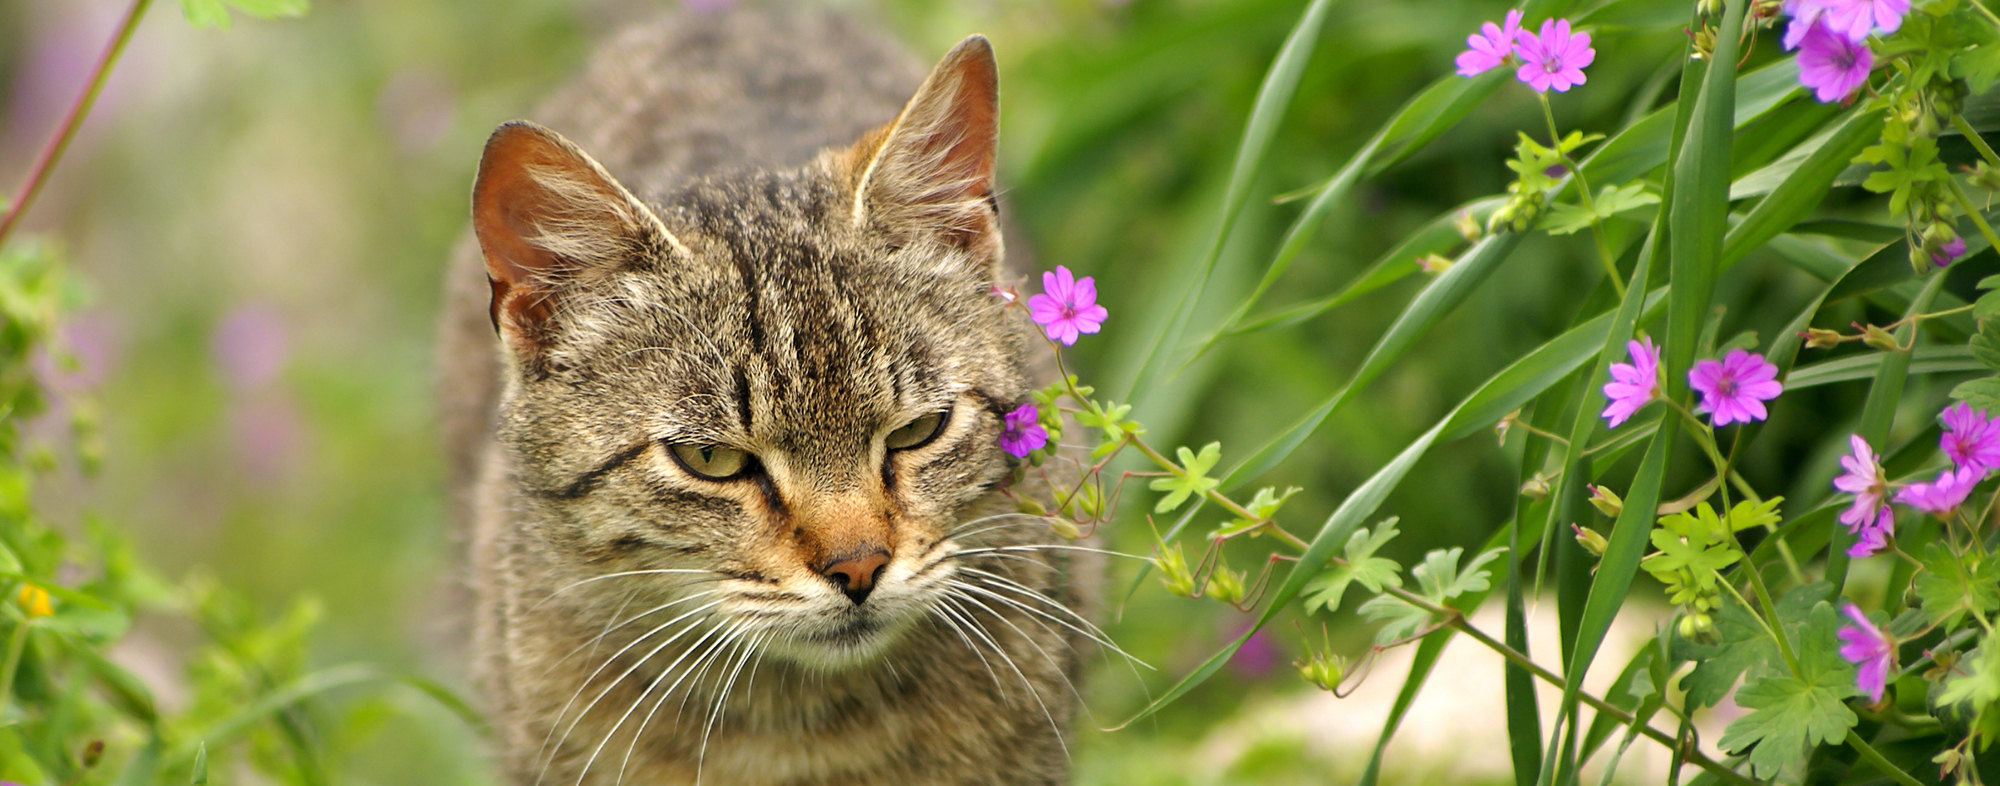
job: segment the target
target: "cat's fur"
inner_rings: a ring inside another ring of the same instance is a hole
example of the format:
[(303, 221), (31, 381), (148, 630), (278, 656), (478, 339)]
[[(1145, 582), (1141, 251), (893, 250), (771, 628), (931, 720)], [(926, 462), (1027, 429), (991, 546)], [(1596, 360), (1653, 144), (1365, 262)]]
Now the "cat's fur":
[[(473, 198), (478, 246), (465, 248), (452, 271), (442, 362), (455, 493), (471, 515), (477, 674), (495, 722), (500, 762), (511, 784), (953, 784), (1067, 783), (1065, 736), (1077, 705), (1072, 680), (1088, 623), (1074, 613), (1082, 568), (1039, 521), (1013, 515), (1003, 491), (1014, 467), (997, 443), (1002, 415), (1028, 398), (1027, 329), (992, 293), (1002, 260), (991, 164), (998, 89), (986, 40), (967, 38), (928, 77), (887, 37), (830, 14), (736, 12), (681, 15), (630, 31), (600, 51), (585, 74), (537, 115), (578, 144), (529, 123), (503, 125), (488, 144)], [(670, 455), (668, 442), (746, 448), (762, 468), (736, 480), (702, 480)], [(851, 601), (830, 563), (886, 551), (887, 563), (864, 602)], [(917, 418), (948, 409), (949, 421), (929, 444), (891, 453), (884, 436)]]

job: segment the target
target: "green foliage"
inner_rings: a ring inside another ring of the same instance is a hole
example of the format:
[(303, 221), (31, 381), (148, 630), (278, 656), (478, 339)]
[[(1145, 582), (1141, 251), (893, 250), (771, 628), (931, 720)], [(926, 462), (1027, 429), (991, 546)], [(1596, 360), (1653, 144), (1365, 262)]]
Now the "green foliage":
[(1250, 501), (1242, 506), (1251, 516), (1234, 518), (1211, 533), (1210, 538), (1226, 538), (1251, 531), (1273, 520), (1286, 500), (1302, 490), (1297, 487), (1289, 487), (1281, 494), (1273, 487), (1265, 487), (1257, 490)]
[(1219, 486), (1220, 480), (1206, 476), (1220, 459), (1221, 450), (1219, 442), (1211, 442), (1203, 447), (1198, 455), (1185, 446), (1177, 448), (1178, 465), (1171, 477), (1153, 479), (1148, 486), (1153, 490), (1169, 492), (1155, 505), (1154, 512), (1163, 513), (1171, 511), (1178, 507), (1192, 496), (1205, 494)]
[(261, 19), (302, 16), (309, 8), (309, 0), (181, 0), (182, 11), (190, 23), (201, 28), (228, 28), (230, 24), (230, 9)]
[(1970, 711), (1966, 714), (1972, 719), (1973, 733), (1979, 737), (1977, 748), (1983, 751), (2000, 738), (2000, 641), (1989, 635), (1977, 650), (1963, 660), (1964, 671), (1948, 676), (1936, 701), (1941, 705), (1966, 704)]
[(1739, 753), (1749, 749), (1748, 763), (1757, 778), (1774, 778), (1781, 772), (1799, 772), (1811, 747), (1840, 742), (1859, 719), (1842, 701), (1857, 694), (1853, 667), (1837, 657), (1836, 613), (1832, 605), (1823, 601), (1814, 605), (1798, 627), (1794, 647), (1800, 660), (1800, 673), (1778, 672), (1752, 676), (1736, 694), (1736, 703), (1752, 711), (1729, 724), (1719, 744), (1726, 750)]
[[(1461, 568), (1458, 563), (1464, 549), (1455, 547), (1447, 550), (1433, 550), (1411, 572), (1419, 587), (1418, 594), (1434, 605), (1444, 606), (1462, 595), (1484, 592), (1490, 587), (1489, 574), (1483, 567), (1504, 553), (1504, 549), (1492, 549), (1478, 555)], [(1379, 595), (1360, 606), (1357, 611), (1367, 620), (1385, 622), (1374, 638), (1378, 646), (1410, 637), (1432, 618), (1432, 612), (1397, 596)], [(1348, 547), (1355, 546), (1351, 538)]]
[(1914, 576), (1913, 587), (1931, 624), (1952, 631), (1964, 623), (1969, 615), (1984, 618), (2000, 609), (2000, 557), (1959, 556), (1943, 543), (1932, 543), (1925, 546), (1922, 556), (1923, 570)]
[(1400, 533), (1396, 530), (1397, 518), (1391, 517), (1380, 522), (1373, 533), (1365, 527), (1355, 531), (1345, 544), (1342, 563), (1330, 564), (1305, 585), (1304, 604), (1308, 611), (1318, 610), (1333, 611), (1338, 609), (1349, 585), (1357, 581), (1372, 593), (1381, 593), (1385, 587), (1402, 587), (1401, 564), (1387, 558), (1373, 555)]
[(1604, 186), (1589, 206), (1558, 203), (1553, 206), (1537, 228), (1555, 235), (1566, 235), (1589, 228), (1593, 222), (1605, 220), (1627, 211), (1659, 203), (1659, 196), (1646, 190), (1646, 183), (1635, 182), (1620, 186)]

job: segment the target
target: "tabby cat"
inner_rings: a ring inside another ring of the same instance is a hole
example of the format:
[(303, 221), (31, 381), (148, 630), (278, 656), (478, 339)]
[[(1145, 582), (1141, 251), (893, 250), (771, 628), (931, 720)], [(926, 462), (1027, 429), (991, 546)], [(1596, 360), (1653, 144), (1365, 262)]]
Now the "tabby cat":
[(474, 236), (452, 271), (443, 363), (457, 489), (471, 519), (477, 674), (493, 716), (508, 784), (1064, 784), (1079, 650), (1095, 636), (1077, 607), (1090, 571), (1037, 520), (1010, 512), (1014, 462), (996, 443), (1003, 414), (1029, 398), (1028, 327), (992, 293), (1003, 275), (994, 178), (997, 71), (987, 40), (973, 35), (951, 50), (926, 78), (886, 36), (832, 14), (740, 11), (674, 16), (620, 35), (538, 115), (580, 142), (528, 121), (503, 124), (488, 140), (473, 189)]

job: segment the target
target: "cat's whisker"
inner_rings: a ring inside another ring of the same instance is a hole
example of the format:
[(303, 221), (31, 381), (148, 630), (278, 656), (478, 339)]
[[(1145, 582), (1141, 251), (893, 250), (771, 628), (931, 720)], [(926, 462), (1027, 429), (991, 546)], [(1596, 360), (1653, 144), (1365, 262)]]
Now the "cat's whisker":
[(1061, 602), (1010, 577), (973, 567), (968, 566), (961, 568), (975, 579), (993, 582), (996, 587), (1008, 590), (1040, 602), (1076, 621), (1098, 637), (1108, 640), (1110, 636), (1090, 620)]
[(959, 557), (988, 553), (1045, 550), (1069, 550), (1150, 561), (1149, 557), (1108, 550), (1058, 544), (1023, 544), (1007, 546), (978, 548), (955, 552), (952, 556)]
[(702, 735), (702, 739), (697, 756), (696, 779), (698, 785), (701, 781), (706, 750), (712, 732), (716, 729), (729, 697), (739, 676), (752, 655), (761, 655), (762, 644), (767, 641), (769, 634), (764, 634), (751, 639), (744, 645), (742, 653), (717, 695)]
[[(1131, 661), (1150, 670), (1154, 668), (1116, 645), (1104, 633), (1086, 620), (1082, 621), (1089, 629), (1077, 626), (1010, 597), (999, 595), (985, 588), (963, 582), (953, 581), (954, 585), (990, 598), (1025, 612), (1054, 622)], [(1065, 611), (1070, 610), (1037, 593), (1027, 592), (1028, 595)], [(1001, 587), (1014, 591), (1020, 591), (1010, 587)]]
[[(680, 638), (698, 627), (700, 620), (696, 620), (675, 633), (653, 649), (614, 679), (573, 718), (554, 747), (550, 749), (548, 757), (542, 768), (543, 775), (576, 727), (606, 695), (659, 652)], [(600, 674), (614, 663), (626, 652), (663, 630), (683, 620), (721, 604), (721, 599), (687, 612), (647, 632), (606, 659), (605, 663), (580, 683), (578, 689), (564, 705), (564, 710), (557, 715), (554, 724), (559, 726), (568, 709)]]
[(968, 649), (977, 656), (988, 673), (1000, 697), (1012, 704), (1011, 694), (1003, 685), (982, 651), (978, 648), (956, 620), (944, 610), (945, 603), (940, 602), (929, 607), (930, 613), (946, 623), (949, 629), (959, 636)]
[[(698, 688), (708, 669), (724, 652), (734, 652), (737, 645), (750, 630), (751, 626), (746, 622), (739, 621), (733, 624), (724, 636), (715, 640), (702, 655), (688, 665), (687, 670), (663, 691), (636, 729), (620, 766), (618, 782), (622, 782), (631, 757), (636, 749), (652, 719), (671, 696), (684, 683), (688, 686), (683, 696), (681, 708), (685, 707), (686, 700)], [(662, 683), (673, 669), (671, 665), (667, 671), (657, 680)], [(697, 766), (697, 784), (701, 774)], [(677, 710), (676, 719), (677, 723), (681, 713)]]
[(659, 605), (619, 622), (615, 614), (604, 630), (590, 640), (574, 648), (563, 657), (543, 670), (543, 677), (587, 647), (594, 653), (598, 644), (611, 633), (623, 628), (638, 620), (682, 603), (717, 594), (721, 590), (708, 590)]
[[(679, 574), (707, 574), (715, 577), (716, 571), (702, 569), (648, 569), (642, 570), (624, 571), (594, 576), (573, 582), (552, 592), (527, 611), (532, 612), (538, 610), (543, 606), (568, 590), (587, 584), (617, 578), (642, 575)], [(676, 587), (698, 582), (688, 582), (675, 585)]]
[[(1009, 512), (984, 516), (964, 522), (946, 532), (943, 537), (947, 539), (961, 536), (961, 533), (970, 528), (987, 522), (1005, 519), (1028, 519), (1032, 521), (1047, 521), (1049, 517), (1019, 512)], [(1006, 526), (1016, 526), (1023, 522), (1017, 522)]]
[(1069, 750), (1061, 731), (1061, 726), (1054, 720), (1053, 716), (1039, 692), (1014, 661), (1012, 657), (992, 637), (989, 631), (967, 610), (954, 604), (954, 600), (973, 600), (965, 595), (954, 594), (947, 597), (942, 605), (952, 607), (968, 619), (973, 633), (985, 641), (994, 652), (1016, 675), (1043, 713), (1064, 752), (1066, 760), (1070, 758)]
[[(730, 625), (711, 627), (700, 637), (693, 642), (685, 652), (649, 683), (644, 691), (629, 705), (627, 709), (604, 735), (603, 739), (595, 746), (578, 775), (577, 786), (581, 786), (588, 772), (606, 745), (610, 743), (624, 723), (665, 679), (666, 675), (671, 674), (675, 668), (690, 655), (701, 650), (704, 643), (709, 641), (716, 633), (731, 629)], [(662, 648), (656, 648), (634, 665), (634, 669), (650, 660)], [(639, 734), (635, 733), (633, 745), (636, 746)], [(666, 697), (667, 693), (662, 693), (662, 699)], [(630, 669), (625, 674), (631, 674)], [(669, 693), (673, 687), (668, 687)]]
[[(1012, 629), (1053, 667), (1057, 675), (1068, 688), (1081, 707), (1090, 712), (1080, 692), (1069, 678), (1065, 664), (1055, 658), (1029, 635), (1011, 620), (974, 598), (961, 594), (959, 598), (975, 605), (991, 614)], [(1001, 602), (1012, 603), (1012, 601), (971, 585), (959, 582), (952, 582), (957, 588), (980, 593)], [(1030, 617), (1029, 621), (1037, 625), (1045, 632), (1068, 647), (1068, 641), (1045, 624)]]

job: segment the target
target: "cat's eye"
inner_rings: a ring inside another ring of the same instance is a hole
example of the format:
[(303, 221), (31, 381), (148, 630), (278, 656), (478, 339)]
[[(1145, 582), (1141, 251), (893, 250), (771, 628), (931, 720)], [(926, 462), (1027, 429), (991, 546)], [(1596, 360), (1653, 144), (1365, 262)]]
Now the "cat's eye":
[(668, 443), (667, 448), (681, 467), (693, 475), (711, 480), (727, 480), (742, 474), (751, 464), (750, 456), (744, 451), (723, 446), (686, 443)]
[(941, 432), (950, 414), (950, 409), (920, 417), (889, 433), (885, 439), (885, 446), (891, 451), (917, 448), (929, 443)]

